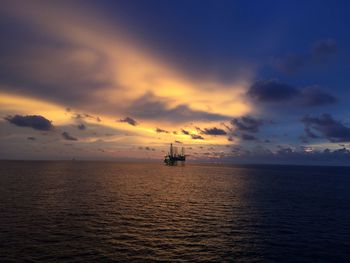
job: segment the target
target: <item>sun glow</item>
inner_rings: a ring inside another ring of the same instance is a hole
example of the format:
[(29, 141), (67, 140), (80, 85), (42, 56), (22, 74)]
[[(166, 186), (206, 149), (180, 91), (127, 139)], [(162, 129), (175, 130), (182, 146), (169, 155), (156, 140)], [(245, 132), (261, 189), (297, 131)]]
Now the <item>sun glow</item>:
[[(111, 144), (106, 146), (138, 149), (139, 146), (167, 147), (168, 143), (177, 141), (189, 145), (224, 145), (228, 143), (226, 135), (216, 136), (202, 134), (197, 128), (215, 127), (226, 129), (223, 123), (233, 117), (253, 112), (253, 106), (246, 101), (244, 96), (250, 81), (243, 78), (232, 83), (223, 83), (211, 76), (205, 76), (201, 79), (193, 78), (152, 50), (142, 44), (136, 37), (124, 33), (122, 28), (110, 27), (103, 18), (88, 12), (75, 11), (57, 2), (51, 5), (41, 4), (8, 5), (7, 12), (23, 23), (31, 25), (44, 35), (60, 41), (63, 45), (59, 47), (49, 45), (34, 49), (32, 54), (18, 54), (10, 66), (18, 69), (18, 74), (26, 79), (34, 80), (31, 87), (19, 87), (15, 83), (10, 87), (0, 87), (4, 91), (0, 93), (0, 112), (3, 116), (19, 114), (24, 115), (41, 115), (51, 121), (54, 126), (64, 129), (75, 127), (71, 132), (80, 139), (73, 143), (88, 144)], [(85, 134), (78, 134), (76, 126), (83, 123), (90, 127)], [(119, 121), (127, 116), (137, 120), (137, 125)], [(139, 100), (149, 95), (150, 99), (141, 109)], [(149, 115), (142, 115), (149, 107), (155, 105), (155, 109)], [(10, 90), (23, 90), (32, 95), (24, 95), (18, 92), (7, 92)], [(184, 128), (189, 134), (182, 133)], [(62, 20), (62, 13), (66, 14)]]

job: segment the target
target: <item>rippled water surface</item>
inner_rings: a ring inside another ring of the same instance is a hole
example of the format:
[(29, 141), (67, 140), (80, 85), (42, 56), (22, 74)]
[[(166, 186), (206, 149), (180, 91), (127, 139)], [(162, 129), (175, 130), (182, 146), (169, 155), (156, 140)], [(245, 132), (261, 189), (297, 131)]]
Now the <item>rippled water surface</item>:
[(179, 261), (230, 262), (244, 261), (249, 262), (350, 262), (350, 168), (267, 166), (227, 166), (190, 164), (170, 167), (155, 163), (70, 162), (0, 162), (0, 262), (7, 262), (117, 262)]

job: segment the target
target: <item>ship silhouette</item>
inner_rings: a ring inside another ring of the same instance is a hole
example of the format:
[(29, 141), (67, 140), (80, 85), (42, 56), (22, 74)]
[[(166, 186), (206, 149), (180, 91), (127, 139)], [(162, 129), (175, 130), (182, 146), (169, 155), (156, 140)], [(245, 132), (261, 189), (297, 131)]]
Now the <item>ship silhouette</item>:
[(178, 161), (183, 162), (186, 160), (185, 150), (184, 147), (181, 147), (181, 151), (180, 155), (178, 152), (178, 148), (173, 146), (171, 142), (170, 147), (170, 149), (168, 153), (165, 157), (164, 159), (164, 163), (167, 165), (173, 165), (177, 164)]

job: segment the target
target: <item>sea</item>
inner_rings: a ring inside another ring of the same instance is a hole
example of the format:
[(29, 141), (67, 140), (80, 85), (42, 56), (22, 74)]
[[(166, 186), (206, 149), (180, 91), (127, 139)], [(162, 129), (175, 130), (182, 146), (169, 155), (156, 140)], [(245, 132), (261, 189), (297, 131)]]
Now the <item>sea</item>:
[(197, 164), (166, 166), (161, 163), (131, 162), (49, 161), (0, 161), (0, 262), (350, 262), (350, 167), (345, 167)]

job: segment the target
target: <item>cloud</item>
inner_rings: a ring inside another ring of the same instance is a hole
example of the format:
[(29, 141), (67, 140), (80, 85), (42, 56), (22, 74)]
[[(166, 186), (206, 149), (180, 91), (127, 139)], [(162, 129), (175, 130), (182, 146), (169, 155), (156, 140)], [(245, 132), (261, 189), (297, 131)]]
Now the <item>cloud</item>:
[(321, 106), (333, 104), (337, 102), (337, 99), (332, 95), (324, 91), (318, 86), (311, 86), (300, 89), (294, 87), (276, 80), (263, 80), (255, 82), (253, 85), (252, 84), (246, 93), (248, 97), (257, 102), (268, 104), (269, 103), (288, 103), (292, 105), (308, 107)]
[(96, 120), (94, 121), (100, 122), (102, 121), (100, 117), (91, 115), (90, 114), (82, 113), (75, 113), (73, 116), (74, 118), (79, 119), (85, 119)]
[(134, 119), (130, 117), (125, 117), (127, 118), (121, 119), (120, 118), (119, 122), (124, 122), (129, 124), (133, 126), (137, 126), (138, 124), (138, 122)]
[(79, 140), (78, 139), (72, 136), (67, 132), (63, 132), (62, 135), (62, 137), (66, 140), (75, 141)]
[(323, 114), (318, 117), (312, 117), (308, 115), (305, 116), (300, 120), (304, 123), (305, 127), (306, 136), (312, 139), (316, 138), (323, 137), (327, 139), (332, 142), (350, 142), (350, 128), (346, 126), (340, 121), (334, 120), (330, 114)]
[(143, 149), (150, 151), (155, 151), (155, 148), (152, 148), (147, 146)]
[(169, 106), (169, 100), (167, 99), (155, 96), (153, 93), (148, 92), (139, 98), (133, 101), (127, 111), (130, 114), (144, 119), (161, 120), (176, 122), (183, 122), (197, 120), (207, 120), (211, 121), (222, 120), (226, 120), (230, 118), (224, 115), (212, 113), (196, 110), (191, 109), (188, 105), (182, 104), (172, 107)]
[(148, 146), (143, 147), (141, 146), (137, 148), (140, 150), (155, 151), (157, 150), (154, 148), (152, 148)]
[[(212, 63), (199, 63), (210, 70), (209, 74), (199, 74), (200, 78), (195, 77), (182, 67), (176, 68), (173, 59), (167, 60), (158, 49), (151, 51), (147, 45), (127, 36), (124, 32), (122, 24), (115, 25), (106, 17), (102, 19), (96, 10), (90, 10), (83, 8), (74, 8), (68, 3), (51, 4), (30, 2), (22, 5), (11, 3), (8, 8), (3, 8), (0, 12), (7, 15), (5, 19), (11, 29), (4, 33), (4, 47), (0, 52), (2, 58), (0, 62), (0, 77), (5, 91), (42, 99), (50, 103), (56, 103), (69, 110), (77, 109), (102, 116), (131, 116), (140, 121), (146, 120), (162, 120), (176, 123), (194, 120), (228, 120), (227, 115), (245, 113), (250, 110), (250, 105), (244, 103), (240, 95), (247, 81), (253, 73), (244, 62), (245, 67), (229, 67), (220, 63), (220, 70), (212, 68)], [(230, 103), (222, 109), (221, 104), (225, 101), (230, 96)], [(243, 64), (236, 61), (229, 59), (230, 65)], [(223, 71), (227, 71), (224, 78), (219, 77)], [(241, 73), (232, 78), (237, 69)], [(152, 96), (142, 96), (152, 91)], [(213, 112), (206, 109), (209, 104)], [(12, 35), (16, 35), (18, 39), (14, 40)], [(243, 76), (241, 72), (250, 71)], [(216, 95), (212, 96), (213, 88)], [(62, 13), (66, 15), (62, 20)], [(7, 20), (7, 16), (12, 18)]]
[(336, 41), (332, 39), (325, 39), (315, 42), (314, 44), (311, 51), (314, 58), (318, 60), (320, 60), (325, 59), (334, 54), (337, 52), (338, 48)]
[(256, 133), (258, 132), (260, 128), (264, 123), (264, 121), (259, 119), (254, 118), (249, 116), (245, 116), (238, 118), (233, 118), (235, 119), (231, 120), (231, 123), (234, 127), (236, 131)]
[(39, 44), (34, 39), (28, 40), (26, 38), (27, 45), (16, 44), (1, 52), (3, 60), (0, 61), (0, 76), (3, 82), (10, 86), (15, 86), (17, 92), (34, 95), (72, 105), (82, 105), (91, 99), (91, 93), (103, 88), (111, 84), (110, 76), (108, 76), (107, 59), (103, 53), (93, 48), (84, 47), (84, 45), (75, 45), (68, 41), (61, 39), (65, 44), (58, 47), (54, 43), (55, 35), (51, 40), (47, 39)]
[(38, 130), (48, 131), (53, 129), (53, 125), (52, 125), (51, 121), (50, 121), (44, 117), (39, 115), (28, 115), (24, 116), (20, 115), (16, 115), (14, 116), (8, 116), (4, 118), (4, 119), (13, 124), (20, 127), (29, 127)]
[(181, 130), (182, 134), (186, 135), (190, 135), (192, 139), (197, 140), (204, 140), (204, 139), (201, 135), (197, 134), (192, 134), (188, 131), (183, 129)]
[(202, 132), (202, 134), (209, 135), (225, 135), (228, 133), (224, 130), (219, 128), (214, 127), (212, 128), (206, 128), (200, 132)]
[(250, 141), (257, 140), (257, 139), (254, 135), (244, 133), (240, 136), (243, 140)]
[(265, 103), (274, 102), (281, 102), (289, 100), (299, 94), (299, 90), (287, 84), (280, 82), (276, 80), (262, 80), (256, 82), (250, 86), (249, 90), (247, 91), (247, 95), (251, 98), (256, 101)]
[(324, 40), (319, 40), (314, 43), (311, 48), (311, 52), (304, 54), (290, 54), (284, 57), (274, 59), (274, 64), (277, 69), (283, 73), (290, 75), (295, 74), (299, 72), (304, 68), (308, 66), (312, 66), (320, 64), (325, 62), (338, 51), (338, 47), (336, 41), (332, 39), (322, 39)]
[(306, 126), (304, 129), (305, 132), (307, 137), (313, 139), (317, 139), (320, 137), (314, 133), (310, 128), (311, 127)]
[(342, 164), (347, 163), (350, 159), (350, 152), (347, 148), (342, 148), (334, 150), (324, 149), (326, 150), (316, 150), (311, 147), (301, 147), (279, 146), (275, 151), (259, 145), (251, 149), (247, 149), (241, 146), (236, 146), (232, 147), (232, 151), (224, 154), (221, 158), (221, 162), (240, 163), (251, 163), (256, 164), (261, 163), (274, 164), (272, 163), (281, 164), (318, 164), (322, 165), (329, 164)]
[(185, 135), (190, 135), (190, 132), (186, 130), (182, 129), (181, 132)]
[(275, 64), (278, 70), (284, 73), (289, 74), (294, 74), (298, 72), (305, 66), (306, 62), (306, 57), (302, 55), (294, 54), (290, 54), (292, 55), (288, 55), (285, 57), (276, 59)]
[(323, 91), (317, 86), (310, 86), (312, 87), (307, 87), (301, 90), (301, 105), (309, 107), (327, 105), (334, 104), (338, 101), (334, 96)]
[(80, 124), (77, 126), (79, 130), (86, 130), (86, 125), (82, 124)]
[(156, 128), (156, 132), (159, 133), (169, 133), (169, 131), (159, 128)]
[(294, 150), (290, 147), (284, 147), (279, 145), (278, 149), (276, 153), (278, 154), (276, 155), (281, 155), (290, 154), (294, 152)]
[(191, 138), (195, 140), (204, 140), (204, 138), (200, 135), (195, 134), (191, 134)]

